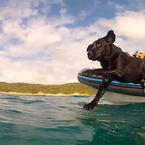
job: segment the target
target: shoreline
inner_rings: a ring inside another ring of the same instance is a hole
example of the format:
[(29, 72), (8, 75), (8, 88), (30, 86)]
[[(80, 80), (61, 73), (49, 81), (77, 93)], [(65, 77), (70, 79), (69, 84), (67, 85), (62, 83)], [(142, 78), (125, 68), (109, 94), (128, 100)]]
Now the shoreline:
[(65, 94), (61, 93), (53, 94), (50, 93), (46, 94), (42, 92), (39, 92), (35, 94), (29, 93), (25, 93), (11, 92), (1, 92), (0, 90), (0, 94), (4, 94), (13, 95), (31, 95), (42, 96), (40, 95), (47, 96), (91, 96), (93, 95), (85, 94), (74, 93), (70, 94)]

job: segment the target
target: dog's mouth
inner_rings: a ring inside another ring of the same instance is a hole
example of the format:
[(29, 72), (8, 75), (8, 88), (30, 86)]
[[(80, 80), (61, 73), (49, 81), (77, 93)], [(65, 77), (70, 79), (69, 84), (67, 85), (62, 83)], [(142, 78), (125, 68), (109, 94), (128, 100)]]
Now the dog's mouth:
[(90, 52), (87, 53), (89, 59), (93, 61), (95, 61), (96, 60), (95, 55), (94, 53)]

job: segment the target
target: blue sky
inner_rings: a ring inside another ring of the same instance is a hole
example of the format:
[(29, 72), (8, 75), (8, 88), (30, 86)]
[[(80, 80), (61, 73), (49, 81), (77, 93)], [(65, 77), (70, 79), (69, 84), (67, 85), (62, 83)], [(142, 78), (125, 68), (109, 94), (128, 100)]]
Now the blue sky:
[(98, 62), (89, 61), (86, 55), (86, 47), (95, 40), (105, 35), (111, 29), (113, 29), (117, 37), (115, 44), (131, 54), (138, 50), (145, 51), (145, 40), (144, 42), (145, 34), (145, 0), (70, 0), (27, 0), (23, 1), (19, 0), (0, 0), (0, 58), (1, 62), (0, 67), (0, 81), (13, 82), (41, 83), (50, 84), (57, 84), (77, 81), (77, 73), (84, 68), (92, 68), (100, 67)]

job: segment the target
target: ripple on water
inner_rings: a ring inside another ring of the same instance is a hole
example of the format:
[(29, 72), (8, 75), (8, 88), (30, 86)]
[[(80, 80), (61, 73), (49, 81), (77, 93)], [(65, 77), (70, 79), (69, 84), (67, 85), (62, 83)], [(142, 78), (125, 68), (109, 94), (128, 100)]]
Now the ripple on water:
[(141, 145), (145, 142), (145, 138), (144, 134), (145, 130), (145, 103), (124, 105), (122, 106), (114, 106), (102, 99), (99, 105), (95, 109), (91, 111), (87, 111), (82, 109), (84, 105), (92, 99), (92, 97), (74, 96), (63, 97), (53, 96), (41, 96), (19, 95), (0, 95), (0, 144), (9, 145), (13, 144), (18, 145), (26, 145), (30, 144), (41, 145), (47, 144), (54, 145), (66, 145), (70, 144), (79, 145), (112, 145), (116, 144), (123, 145), (129, 144), (134, 145)]

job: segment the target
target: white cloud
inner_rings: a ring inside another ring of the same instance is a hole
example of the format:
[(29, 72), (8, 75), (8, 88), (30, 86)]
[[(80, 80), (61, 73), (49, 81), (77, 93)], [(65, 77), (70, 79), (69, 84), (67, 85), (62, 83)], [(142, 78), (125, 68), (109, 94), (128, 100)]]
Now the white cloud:
[[(131, 11), (125, 11), (127, 12), (123, 12), (117, 13), (115, 17), (111, 19), (100, 19), (98, 23), (102, 26), (109, 29), (113, 29), (116, 33), (118, 37), (117, 38), (116, 44), (117, 44), (121, 47), (129, 47), (127, 48), (123, 48), (127, 51), (132, 53), (135, 52), (136, 49), (141, 49), (139, 50), (145, 51), (145, 45), (144, 41), (145, 35), (145, 11), (137, 11), (139, 12)], [(122, 38), (123, 37), (125, 38)]]
[(38, 14), (37, 13), (37, 11), (35, 10), (33, 10), (29, 7), (31, 7), (30, 3), (31, 4), (28, 0), (24, 1), (16, 0), (9, 0), (8, 3), (8, 5), (3, 7), (0, 7), (0, 12), (1, 10), (0, 16), (0, 20), (9, 19), (16, 19), (28, 17), (34, 15)]
[[(0, 81), (17, 82), (40, 83), (61, 83), (73, 81), (76, 81), (77, 74), (82, 68), (86, 66), (86, 62), (91, 63), (87, 60), (86, 53), (86, 45), (84, 46), (79, 39), (83, 40), (82, 36), (86, 37), (87, 35), (83, 27), (81, 30), (77, 29), (69, 29), (63, 25), (74, 23), (74, 18), (66, 13), (68, 12), (64, 8), (60, 10), (60, 17), (56, 17), (52, 18), (52, 17), (47, 18), (44, 16), (34, 17), (30, 17), (34, 14), (37, 15), (37, 11), (34, 12), (30, 7), (30, 3), (25, 4), (24, 8), (32, 13), (23, 14), (24, 9), (17, 4), (13, 5), (10, 2), (9, 5), (3, 9), (2, 19), (2, 29), (3, 33), (1, 35), (1, 46), (2, 44), (4, 49), (0, 53), (0, 58), (2, 63), (0, 65)], [(14, 44), (8, 41), (15, 38), (21, 42)], [(26, 25), (24, 25), (22, 20), (23, 16), (28, 18)], [(23, 10), (17, 15), (14, 14), (17, 13), (16, 8)], [(46, 61), (48, 57), (52, 57), (52, 60)], [(29, 56), (30, 60), (24, 60)], [(34, 56), (38, 58), (32, 59), (30, 58)], [(12, 6), (12, 10), (7, 9)], [(12, 13), (11, 10), (14, 11), (12, 15), (8, 13)], [(42, 54), (40, 59), (39, 54)]]
[(102, 25), (106, 27), (114, 29), (119, 35), (122, 35), (128, 37), (129, 39), (133, 39), (135, 41), (144, 41), (145, 33), (145, 11), (136, 12), (132, 11), (127, 11), (123, 13), (118, 13), (115, 18), (111, 19), (107, 20), (109, 19), (100, 19), (100, 25)]
[[(53, 22), (49, 23), (49, 20), (47, 21), (44, 19), (40, 17), (41, 18), (36, 18), (30, 19), (27, 25), (28, 26), (23, 26), (20, 20), (18, 21), (14, 21), (10, 20), (4, 21), (2, 26), (3, 32), (3, 39), (1, 39), (1, 43), (5, 43), (9, 41), (11, 39), (15, 38), (19, 39), (21, 43), (17, 44), (12, 44), (10, 43), (6, 44), (5, 48), (9, 56), (22, 56), (33, 55), (39, 53), (45, 49), (53, 43), (60, 42), (62, 41), (62, 36), (65, 34), (61, 33), (60, 33), (62, 30), (63, 29), (63, 32), (68, 30), (68, 29), (62, 26), (63, 27), (55, 28), (58, 27), (57, 23), (61, 26), (58, 22), (54, 21), (54, 25), (53, 26)], [(68, 24), (68, 21), (70, 21), (66, 18), (61, 21), (64, 24)]]

